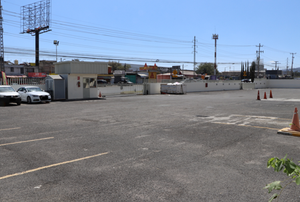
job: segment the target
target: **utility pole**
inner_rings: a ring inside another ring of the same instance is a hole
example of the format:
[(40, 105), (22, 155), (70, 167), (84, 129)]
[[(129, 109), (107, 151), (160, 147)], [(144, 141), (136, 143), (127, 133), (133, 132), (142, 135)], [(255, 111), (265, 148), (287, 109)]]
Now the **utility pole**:
[(195, 78), (196, 64), (196, 52), (197, 54), (196, 49), (196, 36), (194, 36), (194, 78)]
[(294, 77), (293, 74), (293, 64), (294, 58), (294, 54), (297, 54), (295, 53), (289, 53), (292, 54), (292, 58), (291, 69), (291, 77), (293, 78)]
[(279, 70), (279, 66), (277, 69), (277, 64), (282, 64), (278, 62), (280, 61), (274, 61), (273, 65), (274, 63), (275, 65), (275, 70)]
[(287, 57), (287, 61), (286, 72), (286, 77), (288, 74), (288, 59)]
[(214, 62), (214, 74), (216, 80), (216, 65), (217, 67), (216, 62), (216, 58), (217, 44), (218, 35), (217, 34), (213, 34), (213, 38), (215, 41), (215, 47)]
[(260, 48), (264, 46), (259, 43), (259, 44), (260, 45), (255, 47), (259, 47), (259, 51), (256, 51), (257, 54), (258, 52), (258, 59), (257, 57), (258, 61), (258, 74), (257, 78), (259, 78), (260, 66), (259, 67), (260, 59), (260, 54), (261, 52), (264, 53), (264, 51), (260, 51)]
[(0, 71), (1, 71), (5, 72), (4, 61), (4, 50), (3, 35), (3, 22), (2, 11), (2, 7), (1, 0), (0, 1)]
[(184, 64), (182, 64), (182, 80), (184, 80)]

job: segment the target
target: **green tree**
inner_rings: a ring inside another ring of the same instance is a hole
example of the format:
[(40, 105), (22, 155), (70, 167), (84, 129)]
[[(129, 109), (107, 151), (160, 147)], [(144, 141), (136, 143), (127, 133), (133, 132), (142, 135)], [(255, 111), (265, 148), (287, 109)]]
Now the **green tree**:
[(247, 74), (247, 79), (250, 79), (250, 72), (249, 61), (248, 61), (244, 64), (246, 64)]
[(255, 77), (255, 67), (256, 69), (255, 61), (253, 61), (250, 68), (250, 75), (251, 81), (253, 84)]
[(132, 65), (126, 64), (122, 65), (121, 63), (113, 61), (109, 61), (108, 64), (108, 65), (112, 67), (112, 71), (117, 70), (127, 70), (132, 67), (130, 66)]
[(245, 72), (244, 64), (245, 63), (241, 62), (241, 79), (244, 79), (244, 70)]
[[(202, 63), (200, 64), (199, 64), (196, 70), (196, 73), (199, 74), (204, 74), (206, 73), (208, 75), (214, 75), (214, 64), (212, 63)], [(219, 72), (216, 68), (216, 74), (219, 74)]]
[(270, 158), (267, 164), (267, 168), (273, 167), (274, 171), (278, 172), (282, 171), (288, 176), (286, 180), (282, 182), (280, 181), (275, 181), (266, 185), (264, 188), (267, 189), (270, 194), (273, 190), (280, 190), (279, 193), (276, 193), (271, 196), (271, 198), (269, 198), (269, 202), (273, 201), (274, 199), (278, 199), (285, 188), (292, 183), (297, 183), (295, 184), (300, 185), (300, 166), (296, 164), (291, 160), (286, 158), (288, 156), (287, 155), (282, 159), (280, 159), (276, 157), (272, 158)]

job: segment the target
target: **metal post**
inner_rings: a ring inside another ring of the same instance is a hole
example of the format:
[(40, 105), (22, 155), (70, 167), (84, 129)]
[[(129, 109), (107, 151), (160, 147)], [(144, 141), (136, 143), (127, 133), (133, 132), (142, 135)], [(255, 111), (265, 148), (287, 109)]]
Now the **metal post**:
[(36, 52), (35, 57), (36, 55), (35, 62), (35, 66), (39, 67), (38, 68), (39, 73), (40, 72), (39, 65), (39, 31), (38, 29), (35, 33), (35, 44)]
[(217, 44), (218, 35), (217, 34), (213, 34), (213, 38), (215, 41), (215, 47), (214, 62), (214, 74), (216, 80), (216, 65), (217, 67), (216, 62), (216, 58)]
[(56, 63), (57, 61), (57, 44), (56, 46)]
[(293, 73), (293, 64), (294, 58), (294, 54), (297, 54), (295, 53), (289, 53), (292, 54), (292, 58), (291, 69), (291, 77), (294, 78)]

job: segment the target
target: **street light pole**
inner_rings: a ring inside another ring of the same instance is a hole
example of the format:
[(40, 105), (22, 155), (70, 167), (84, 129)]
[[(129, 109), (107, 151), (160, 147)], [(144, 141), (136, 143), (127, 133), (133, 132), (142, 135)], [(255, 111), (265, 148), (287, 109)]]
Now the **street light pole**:
[(54, 45), (56, 45), (56, 63), (57, 61), (57, 46), (59, 45), (59, 41), (55, 40), (54, 39), (54, 43), (53, 41)]

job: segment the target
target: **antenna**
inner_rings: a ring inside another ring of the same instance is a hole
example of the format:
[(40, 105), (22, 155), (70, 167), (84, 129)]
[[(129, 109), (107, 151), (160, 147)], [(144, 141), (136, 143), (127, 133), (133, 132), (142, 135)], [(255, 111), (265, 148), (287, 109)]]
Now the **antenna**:
[(45, 0), (41, 1), (26, 5), (21, 7), (21, 34), (28, 33), (29, 33), (33, 36), (35, 36), (36, 60), (35, 65), (39, 67), (39, 34), (45, 33), (46, 32), (51, 31), (50, 26), (50, 0)]

